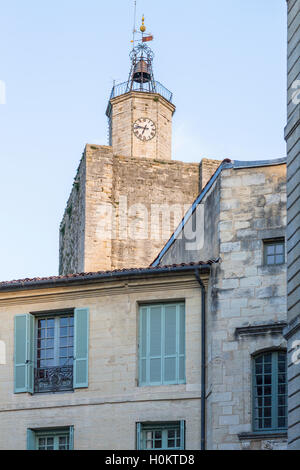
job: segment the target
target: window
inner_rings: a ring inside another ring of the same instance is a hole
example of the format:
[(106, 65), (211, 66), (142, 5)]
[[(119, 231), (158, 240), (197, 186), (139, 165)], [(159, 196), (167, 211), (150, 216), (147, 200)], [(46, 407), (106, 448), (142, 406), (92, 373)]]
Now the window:
[(280, 238), (282, 239), (266, 240), (264, 242), (264, 263), (267, 265), (276, 265), (285, 263), (285, 246), (284, 239)]
[(137, 423), (137, 446), (138, 450), (184, 450), (185, 446), (184, 440), (185, 438), (185, 424), (183, 420), (178, 422), (154, 423)]
[(254, 431), (273, 431), (286, 429), (287, 425), (287, 360), (286, 353), (282, 351), (269, 351), (255, 356), (253, 360), (253, 372), (254, 380), (253, 389)]
[(40, 429), (36, 430), (28, 429), (27, 432), (27, 450), (73, 450), (73, 426), (65, 428), (47, 429)]
[(41, 315), (23, 314), (15, 316), (14, 389), (15, 393), (58, 392), (80, 388), (88, 387), (88, 350), (89, 328), (89, 309), (74, 309), (74, 313), (67, 312)]
[(73, 347), (74, 325), (74, 318), (73, 314), (63, 314), (61, 315), (41, 317), (36, 319), (36, 356), (35, 373), (34, 392), (64, 391), (73, 389)]
[(140, 326), (139, 349), (139, 386), (151, 385), (174, 384), (185, 383), (185, 307), (184, 303), (168, 304), (156, 304), (140, 306)]

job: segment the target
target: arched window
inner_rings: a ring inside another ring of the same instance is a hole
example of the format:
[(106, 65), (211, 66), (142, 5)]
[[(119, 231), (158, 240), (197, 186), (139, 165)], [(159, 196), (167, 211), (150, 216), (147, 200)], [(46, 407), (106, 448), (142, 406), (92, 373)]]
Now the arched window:
[(287, 356), (285, 351), (280, 351), (268, 351), (258, 354), (253, 357), (253, 423), (254, 431), (277, 431), (287, 429)]

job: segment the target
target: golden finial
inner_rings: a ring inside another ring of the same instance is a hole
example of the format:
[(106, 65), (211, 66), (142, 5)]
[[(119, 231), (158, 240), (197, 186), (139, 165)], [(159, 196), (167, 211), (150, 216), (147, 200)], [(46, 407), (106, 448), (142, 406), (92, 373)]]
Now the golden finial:
[(142, 24), (140, 28), (140, 30), (143, 34), (146, 30), (146, 28), (144, 24), (145, 18), (144, 20), (144, 16), (143, 14), (142, 20)]

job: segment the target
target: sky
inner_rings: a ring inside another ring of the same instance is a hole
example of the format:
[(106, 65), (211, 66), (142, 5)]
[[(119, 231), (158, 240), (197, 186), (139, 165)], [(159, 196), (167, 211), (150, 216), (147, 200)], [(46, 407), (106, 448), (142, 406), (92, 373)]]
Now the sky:
[[(108, 145), (106, 108), (113, 81), (122, 82), (127, 80), (130, 66), (129, 57), (133, 25), (133, 0), (52, 0), (48, 2), (37, 0), (2, 0), (0, 15), (0, 103), (4, 103), (3, 90), (5, 86), (5, 104), (0, 104), (1, 220), (0, 243), (0, 281), (58, 274), (58, 250), (59, 226), (82, 153), (86, 143)], [(199, 163), (203, 157), (220, 159), (253, 160), (284, 157), (286, 152), (283, 131), (286, 121), (286, 0), (281, 0), (137, 0), (137, 19), (144, 14), (147, 31), (154, 35), (154, 77), (174, 93), (173, 101), (176, 107), (173, 124), (173, 159)]]

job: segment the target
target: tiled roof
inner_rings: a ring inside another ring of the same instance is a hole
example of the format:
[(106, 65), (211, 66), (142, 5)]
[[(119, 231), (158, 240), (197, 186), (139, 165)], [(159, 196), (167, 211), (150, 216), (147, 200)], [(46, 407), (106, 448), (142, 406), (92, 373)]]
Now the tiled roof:
[(133, 276), (146, 275), (156, 273), (188, 271), (197, 268), (201, 269), (208, 268), (213, 264), (218, 262), (220, 259), (212, 259), (212, 260), (187, 263), (175, 264), (163, 266), (152, 266), (145, 268), (137, 268), (121, 269), (119, 270), (77, 273), (58, 276), (42, 277), (28, 278), (17, 280), (6, 281), (0, 282), (0, 291), (6, 290), (27, 288), (54, 285), (65, 284), (73, 281), (82, 282), (86, 281), (116, 278), (128, 276)]

